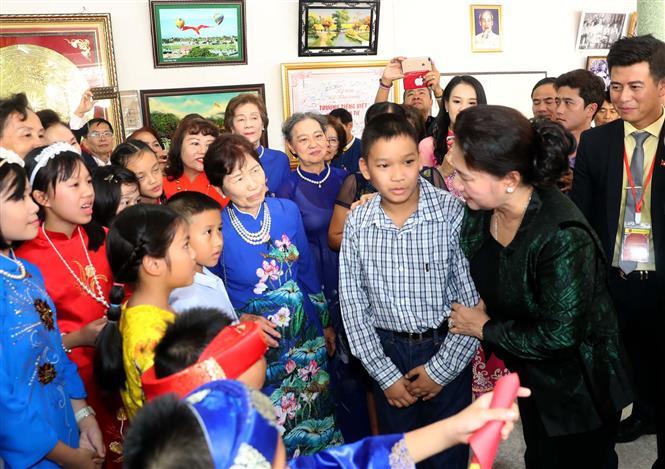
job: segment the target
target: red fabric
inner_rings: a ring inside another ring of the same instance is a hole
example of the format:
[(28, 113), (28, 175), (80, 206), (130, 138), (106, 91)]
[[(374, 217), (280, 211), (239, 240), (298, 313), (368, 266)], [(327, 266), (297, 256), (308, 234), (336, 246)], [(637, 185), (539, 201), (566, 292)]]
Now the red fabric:
[(493, 390), (496, 383), (501, 377), (510, 373), (503, 362), (493, 354), (486, 356), (481, 345), (475, 355), (472, 362), (472, 371), (473, 375), (472, 388), (473, 392), (476, 397), (480, 395)]
[(228, 203), (228, 198), (222, 197), (216, 189), (212, 186), (204, 173), (200, 173), (192, 182), (184, 174), (179, 178), (172, 180), (164, 177), (163, 184), (164, 193), (168, 199), (173, 195), (179, 192), (190, 191), (196, 191), (208, 195), (218, 202), (224, 208)]
[[(105, 315), (107, 308), (86, 293), (66, 268), (46, 239), (40, 228), (37, 238), (24, 244), (17, 250), (16, 255), (37, 265), (44, 277), (46, 289), (56, 306), (57, 322), (62, 333), (69, 333), (78, 330), (86, 324)], [(94, 347), (78, 347), (73, 349), (69, 356), (76, 365), (88, 395), (87, 402), (94, 408), (107, 448), (106, 467), (122, 467), (121, 463), (116, 461), (121, 455), (108, 449), (112, 442), (122, 443), (121, 430), (122, 422), (118, 418), (118, 413), (122, 407), (119, 395), (113, 396), (102, 395), (95, 382), (93, 372)], [(77, 229), (70, 238), (61, 233), (47, 232), (48, 236), (71, 268), (81, 280), (86, 279), (85, 267), (88, 263)], [(107, 300), (113, 283), (111, 271), (106, 258), (105, 246), (103, 244), (98, 251), (88, 251), (90, 259), (96, 270), (96, 277)], [(87, 248), (88, 238), (85, 231), (81, 229), (84, 244)], [(91, 279), (87, 279), (88, 286), (94, 291), (95, 287)], [(118, 444), (113, 444), (113, 448), (118, 448)]]
[[(500, 433), (504, 423), (505, 422), (496, 420), (488, 422), (478, 430), (473, 433), (469, 439), (469, 443), (473, 452), (472, 462), (471, 466), (478, 464), (481, 469), (491, 469), (497, 452), (500, 440)], [(490, 408), (501, 408), (508, 409), (516, 398), (520, 383), (518, 375), (514, 372), (498, 380), (495, 387)]]

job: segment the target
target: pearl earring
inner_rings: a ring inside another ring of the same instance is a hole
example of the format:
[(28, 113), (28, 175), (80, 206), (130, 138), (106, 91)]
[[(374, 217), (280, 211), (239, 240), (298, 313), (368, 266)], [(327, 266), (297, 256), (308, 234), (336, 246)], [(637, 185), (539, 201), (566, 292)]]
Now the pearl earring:
[(513, 193), (514, 189), (513, 187), (507, 187), (506, 190), (507, 193)]

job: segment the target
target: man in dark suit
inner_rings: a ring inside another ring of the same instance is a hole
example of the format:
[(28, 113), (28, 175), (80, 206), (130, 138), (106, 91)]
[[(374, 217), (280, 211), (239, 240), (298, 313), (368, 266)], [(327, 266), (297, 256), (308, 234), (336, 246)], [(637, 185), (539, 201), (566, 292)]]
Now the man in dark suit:
[[(618, 438), (620, 442), (631, 441), (645, 433), (653, 433), (658, 423), (659, 464), (663, 464), (664, 445), (662, 412), (665, 395), (660, 377), (665, 371), (664, 357), (660, 343), (665, 326), (665, 131), (662, 100), (665, 95), (665, 43), (649, 35), (618, 40), (607, 54), (611, 77), (610, 96), (621, 119), (582, 133), (578, 150), (571, 196), (598, 234), (608, 259), (610, 289), (619, 318), (622, 337), (632, 364), (636, 397), (631, 416), (622, 422)], [(630, 232), (631, 227), (648, 228)]]

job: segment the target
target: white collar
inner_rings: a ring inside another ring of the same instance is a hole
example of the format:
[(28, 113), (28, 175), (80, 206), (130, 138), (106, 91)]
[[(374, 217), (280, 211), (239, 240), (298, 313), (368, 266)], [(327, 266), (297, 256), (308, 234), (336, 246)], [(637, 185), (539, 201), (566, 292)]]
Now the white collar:
[(354, 135), (352, 139), (345, 147), (344, 146), (343, 152), (345, 152), (349, 150), (354, 143), (356, 139)]

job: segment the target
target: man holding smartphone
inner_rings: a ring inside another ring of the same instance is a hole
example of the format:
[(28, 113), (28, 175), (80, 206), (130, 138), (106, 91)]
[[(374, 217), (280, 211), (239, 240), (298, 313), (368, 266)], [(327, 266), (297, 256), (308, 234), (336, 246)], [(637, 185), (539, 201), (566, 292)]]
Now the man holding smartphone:
[[(436, 99), (440, 106), (443, 93), (443, 90), (440, 85), (440, 74), (432, 61), (431, 66), (432, 70), (424, 74), (422, 78), (424, 82), (422, 88), (416, 88), (404, 91), (403, 98), (404, 104), (412, 106), (418, 109), (422, 114), (425, 120), (427, 136), (431, 136), (435, 121), (435, 117), (431, 115), (432, 109), (433, 99)], [(375, 103), (388, 101), (390, 92), (394, 81), (404, 78), (404, 73), (402, 67), (402, 63), (407, 57), (400, 56), (394, 58), (386, 65), (379, 82), (379, 87), (375, 99)]]

